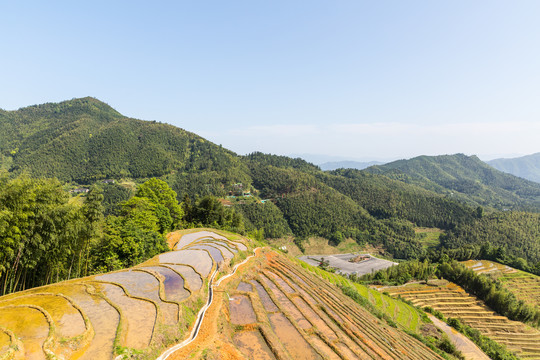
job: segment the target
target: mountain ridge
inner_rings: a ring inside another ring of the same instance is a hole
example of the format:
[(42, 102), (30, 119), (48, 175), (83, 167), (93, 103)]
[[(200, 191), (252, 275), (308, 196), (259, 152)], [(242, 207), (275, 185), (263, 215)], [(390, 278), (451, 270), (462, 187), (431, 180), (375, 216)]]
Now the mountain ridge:
[(501, 210), (509, 208), (519, 208), (524, 209), (540, 207), (540, 184), (505, 173), (495, 169), (483, 162), (476, 156), (469, 156), (462, 154), (453, 155), (421, 156), (406, 160), (400, 160), (382, 165), (373, 166), (363, 170), (369, 173), (383, 175), (409, 184), (413, 184), (446, 196), (453, 196), (472, 205), (488, 206)]
[(520, 157), (512, 158), (501, 158), (492, 160), (486, 162), (491, 166), (501, 171), (532, 181), (540, 183), (540, 152)]
[[(502, 245), (511, 240), (511, 232), (497, 230), (501, 225), (498, 217), (481, 217), (485, 206), (487, 215), (499, 209), (539, 209), (535, 196), (539, 185), (498, 172), (476, 158), (463, 155), (440, 156), (446, 163), (439, 164), (429, 156), (372, 167), (365, 170), (343, 169), (325, 173), (317, 166), (298, 158), (257, 153), (240, 156), (193, 133), (167, 124), (124, 117), (109, 106), (92, 98), (82, 98), (55, 104), (36, 105), (19, 111), (0, 113), (0, 169), (7, 170), (11, 176), (26, 172), (35, 177), (56, 177), (65, 182), (91, 184), (103, 179), (127, 179), (142, 183), (149, 177), (157, 177), (165, 181), (176, 193), (178, 201), (185, 201), (186, 208), (208, 196), (220, 198), (244, 216), (247, 231), (261, 230), (268, 236), (281, 237), (293, 235), (298, 246), (309, 237), (323, 237), (335, 246), (345, 239), (352, 239), (359, 244), (381, 245), (391, 256), (398, 258), (414, 258), (431, 256), (436, 249), (426, 249), (415, 234), (414, 227), (437, 227), (449, 233), (444, 245), (450, 250), (468, 241), (476, 252), (488, 237)], [(511, 246), (511, 253), (533, 261), (536, 237), (531, 220), (523, 223), (534, 236), (522, 239), (524, 251)], [(469, 241), (463, 238), (481, 228), (488, 229), (489, 236), (475, 236)], [(503, 217), (504, 226), (513, 230), (512, 217)], [(516, 189), (501, 188), (507, 178)], [(456, 185), (468, 191), (457, 193)], [(410, 170), (410, 175), (395, 164)], [(484, 185), (484, 177), (492, 182)], [(265, 206), (258, 206), (264, 198)]]

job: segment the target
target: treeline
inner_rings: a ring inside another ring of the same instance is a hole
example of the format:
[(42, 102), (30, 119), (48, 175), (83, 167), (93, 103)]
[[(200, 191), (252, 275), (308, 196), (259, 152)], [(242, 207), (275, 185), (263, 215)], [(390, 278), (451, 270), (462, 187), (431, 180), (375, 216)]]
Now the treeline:
[(206, 196), (192, 201), (190, 197), (186, 195), (182, 204), (185, 213), (184, 218), (184, 227), (201, 227), (206, 226), (238, 233), (243, 234), (245, 233), (245, 228), (244, 219), (241, 213), (236, 212), (232, 207), (225, 207), (218, 198), (211, 196)]
[[(441, 248), (448, 249), (449, 256), (460, 260), (475, 258), (491, 259), (532, 272), (539, 273), (540, 267), (540, 221), (540, 214), (536, 213), (506, 211), (504, 212), (497, 212), (481, 216), (469, 224), (464, 223), (441, 236)], [(469, 249), (464, 253), (461, 249)]]
[(247, 231), (251, 231), (262, 228), (265, 238), (278, 238), (293, 234), (280, 209), (273, 202), (269, 201), (263, 204), (255, 203), (237, 204), (235, 208), (244, 218)]
[(116, 270), (132, 266), (160, 253), (168, 250), (165, 237), (168, 232), (179, 227), (183, 220), (184, 212), (176, 197), (176, 193), (163, 181), (154, 178), (140, 185), (135, 195), (128, 200), (120, 203), (121, 210), (118, 216), (109, 215), (102, 224), (102, 233), (91, 246), (90, 253), (90, 265), (92, 273)]
[(382, 285), (402, 285), (412, 280), (421, 280), (426, 281), (434, 277), (435, 277), (436, 268), (432, 263), (427, 260), (422, 261), (418, 260), (412, 260), (410, 261), (402, 262), (397, 265), (358, 277), (354, 274), (349, 278), (353, 281), (361, 283), (374, 283)]

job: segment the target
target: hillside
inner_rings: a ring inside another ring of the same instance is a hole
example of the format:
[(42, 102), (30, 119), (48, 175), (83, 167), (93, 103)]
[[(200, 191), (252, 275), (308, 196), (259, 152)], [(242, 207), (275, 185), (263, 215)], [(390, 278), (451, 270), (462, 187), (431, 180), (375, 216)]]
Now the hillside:
[(475, 296), (468, 293), (456, 284), (450, 282), (440, 286), (430, 286), (423, 284), (410, 284), (405, 286), (384, 288), (389, 294), (395, 297), (399, 296), (412, 302), (413, 305), (421, 307), (429, 307), (440, 312), (446, 317), (458, 318), (464, 323), (479, 331), (496, 342), (507, 347), (511, 351), (517, 353), (520, 358), (533, 359), (540, 359), (540, 347), (538, 343), (540, 339), (540, 331), (520, 322), (511, 320), (494, 312)]
[[(348, 239), (357, 242), (359, 246), (370, 245), (381, 247), (388, 256), (399, 258), (420, 258), (431, 255), (419, 241), (414, 230), (416, 226), (442, 229), (449, 235), (440, 240), (444, 247), (457, 248), (460, 244), (472, 242), (479, 247), (488, 239), (477, 230), (486, 226), (497, 238), (497, 246), (511, 238), (512, 227), (505, 223), (502, 237), (495, 221), (479, 225), (483, 210), (475, 208), (480, 205), (502, 209), (536, 208), (540, 185), (496, 171), (473, 157), (461, 155), (419, 158), (372, 167), (366, 170), (344, 169), (327, 172), (301, 159), (258, 153), (239, 156), (188, 131), (154, 121), (143, 121), (124, 117), (108, 105), (93, 98), (81, 98), (54, 104), (35, 105), (14, 111), (0, 111), (0, 180), (26, 172), (32, 177), (56, 177), (73, 188), (79, 184), (89, 185), (104, 179), (123, 179), (133, 189), (150, 177), (157, 177), (165, 181), (175, 192), (187, 215), (181, 220), (194, 226), (211, 225), (233, 215), (239, 231), (258, 231), (267, 238), (286, 238), (291, 235), (300, 249), (307, 238), (322, 237), (337, 245)], [(118, 202), (125, 200), (133, 193), (119, 186), (105, 188), (106, 215), (119, 212)], [(525, 228), (518, 233), (534, 235), (516, 242), (532, 242), (525, 248), (535, 250), (537, 237), (534, 221), (520, 221)], [(511, 245), (508, 254), (531, 260), (537, 259), (531, 250), (521, 251), (518, 245)], [(209, 213), (188, 213), (202, 201)], [(220, 204), (206, 196), (220, 197)], [(14, 202), (8, 211), (18, 212)], [(519, 213), (516, 217), (531, 218), (526, 214)], [(224, 204), (235, 212), (222, 210)], [(475, 236), (473, 241), (467, 240), (472, 232)]]
[[(0, 297), (0, 358), (44, 359), (49, 358), (80, 359), (154, 359), (168, 346), (181, 342), (159, 358), (180, 359), (188, 358), (273, 359), (362, 359), (366, 358), (403, 359), (437, 359), (442, 358), (421, 342), (404, 332), (403, 328), (420, 329), (418, 315), (410, 309), (405, 316), (407, 320), (396, 328), (379, 319), (341, 292), (339, 288), (302, 268), (286, 257), (268, 248), (257, 249), (254, 256), (250, 256), (255, 245), (247, 239), (233, 234), (210, 231), (189, 230), (170, 234), (169, 243), (173, 249), (133, 268), (64, 282)], [(391, 302), (393, 307), (402, 305)]]
[(468, 156), (461, 154), (453, 155), (429, 156), (421, 156), (407, 160), (399, 160), (386, 164), (369, 167), (365, 171), (374, 174), (382, 174), (394, 179), (419, 186), (432, 191), (476, 205), (491, 207), (501, 210), (506, 209), (540, 209), (540, 184), (527, 180), (496, 170), (480, 160), (475, 156)]
[[(167, 175), (175, 171), (179, 173), (199, 170), (218, 171), (225, 169), (232, 170), (242, 166), (235, 154), (205, 140), (197, 135), (167, 124), (126, 118), (106, 104), (96, 99), (87, 97), (58, 103), (51, 103), (27, 107), (14, 111), (0, 111), (0, 167), (15, 172), (24, 170), (35, 176), (56, 177), (64, 181), (75, 181), (81, 183), (88, 183), (96, 180), (121, 177), (142, 178)], [(245, 181), (245, 178), (232, 180)], [(176, 181), (180, 182), (183, 178), (179, 177)]]
[(0, 334), (5, 335), (0, 338), (0, 358), (31, 359), (112, 359), (121, 354), (143, 354), (147, 358), (153, 358), (172, 341), (186, 337), (196, 315), (205, 302), (208, 290), (207, 284), (218, 273), (228, 273), (230, 261), (246, 255), (251, 243), (246, 239), (231, 235), (225, 236), (212, 232), (185, 233), (186, 244), (183, 248), (161, 254), (138, 266), (124, 270), (67, 281), (0, 297)]
[(484, 274), (498, 280), (503, 286), (514, 294), (517, 299), (537, 308), (540, 307), (540, 276), (512, 268), (506, 265), (502, 265), (495, 262), (483, 260), (469, 260), (463, 263), (463, 264), (478, 274)]
[(491, 166), (501, 171), (532, 181), (540, 183), (540, 153), (536, 153), (534, 154), (516, 158), (506, 158), (496, 159), (486, 162)]

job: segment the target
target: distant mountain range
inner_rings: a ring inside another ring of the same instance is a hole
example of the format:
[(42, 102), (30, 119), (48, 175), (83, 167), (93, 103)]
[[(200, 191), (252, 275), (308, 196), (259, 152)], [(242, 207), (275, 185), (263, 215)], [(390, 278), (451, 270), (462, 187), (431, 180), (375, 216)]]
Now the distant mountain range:
[(509, 173), (519, 177), (540, 183), (540, 152), (535, 154), (514, 158), (506, 158), (496, 159), (486, 162), (491, 166), (501, 171)]
[(374, 165), (380, 165), (385, 163), (377, 161), (364, 162), (352, 161), (333, 161), (331, 162), (326, 162), (319, 165), (320, 169), (324, 171), (328, 171), (335, 170), (341, 168), (348, 168), (361, 170)]

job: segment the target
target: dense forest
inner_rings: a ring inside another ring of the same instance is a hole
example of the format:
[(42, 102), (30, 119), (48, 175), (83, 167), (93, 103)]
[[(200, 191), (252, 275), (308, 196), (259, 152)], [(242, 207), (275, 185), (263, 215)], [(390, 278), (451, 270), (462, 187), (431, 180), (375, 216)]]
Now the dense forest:
[(90, 182), (101, 179), (128, 177), (133, 178), (145, 178), (177, 173), (178, 180), (181, 184), (182, 174), (201, 170), (208, 171), (234, 171), (239, 164), (238, 158), (231, 152), (207, 141), (197, 135), (167, 124), (126, 118), (107, 105), (93, 98), (83, 98), (57, 103), (51, 103), (27, 107), (16, 111), (0, 111), (0, 149), (2, 166), (11, 172), (17, 173), (24, 170), (35, 176), (56, 177), (62, 181)]
[[(20, 288), (45, 281), (83, 275), (88, 272), (115, 269), (151, 255), (151, 248), (161, 249), (164, 233), (172, 228), (207, 225), (261, 234), (268, 238), (292, 236), (301, 249), (304, 239), (316, 236), (325, 238), (335, 245), (349, 237), (360, 243), (381, 246), (388, 256), (404, 259), (432, 259), (451, 258), (461, 260), (485, 256), (533, 272), (540, 270), (540, 234), (537, 201), (540, 194), (540, 185), (496, 171), (474, 157), (455, 155), (404, 160), (363, 170), (343, 169), (327, 172), (303, 160), (257, 152), (244, 156), (239, 156), (192, 133), (167, 124), (126, 118), (109, 106), (91, 97), (33, 106), (14, 111), (0, 111), (0, 170), (4, 170), (0, 192), (6, 198), (0, 204), (0, 232), (3, 289)], [(415, 234), (415, 227), (436, 227), (443, 232), (437, 245), (429, 248), (423, 245)], [(70, 200), (65, 189), (96, 184), (87, 196)], [(146, 188), (166, 186), (170, 191), (168, 200), (157, 198)], [(17, 187), (25, 188), (18, 192), (31, 194), (29, 199), (13, 203), (13, 193)], [(45, 275), (45, 280), (33, 280), (38, 271)], [(40, 230), (51, 229), (51, 234), (38, 235)], [(103, 184), (104, 179), (115, 179), (116, 183)], [(133, 186), (121, 186), (121, 181), (130, 182)], [(40, 255), (31, 260), (27, 252)], [(534, 212), (515, 211), (511, 209), (530, 209)], [(180, 208), (172, 207), (173, 197)], [(30, 211), (36, 218), (29, 217), (24, 211)], [(54, 251), (63, 252), (55, 258)]]

